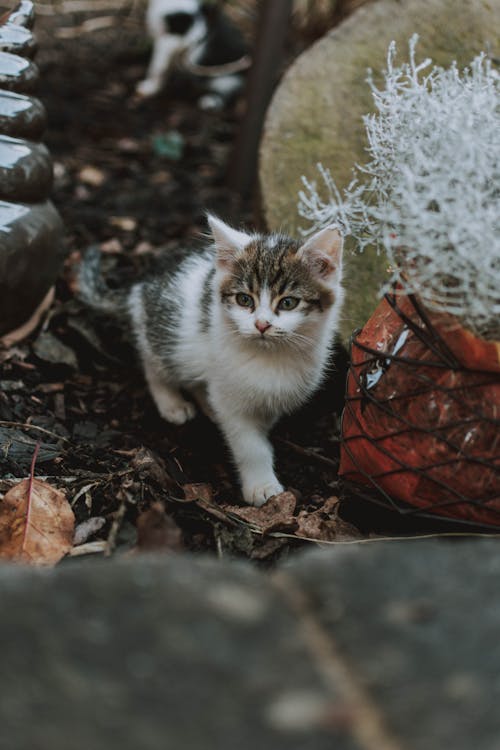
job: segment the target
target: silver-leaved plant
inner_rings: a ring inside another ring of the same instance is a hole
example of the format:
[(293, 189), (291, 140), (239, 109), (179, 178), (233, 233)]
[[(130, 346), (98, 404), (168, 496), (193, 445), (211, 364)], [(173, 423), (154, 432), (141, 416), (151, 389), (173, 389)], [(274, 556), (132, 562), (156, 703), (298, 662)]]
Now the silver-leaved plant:
[(299, 213), (311, 222), (311, 230), (336, 223), (354, 238), (360, 251), (369, 245), (386, 252), (393, 271), (390, 285), (397, 281), (405, 292), (417, 293), (430, 309), (452, 313), (478, 335), (492, 339), (500, 339), (500, 76), (484, 53), (476, 57), (468, 68), (460, 72), (454, 63), (447, 70), (433, 65), (429, 59), (417, 65), (415, 55), (416, 35), (409, 42), (409, 62), (395, 67), (395, 43), (389, 46), (384, 88), (377, 89), (370, 72), (368, 80), (377, 112), (363, 117), (367, 135), (369, 162), (355, 168), (353, 182), (341, 194), (328, 168), (318, 164), (327, 198), (320, 196), (316, 183), (303, 178), (305, 190), (300, 193)]

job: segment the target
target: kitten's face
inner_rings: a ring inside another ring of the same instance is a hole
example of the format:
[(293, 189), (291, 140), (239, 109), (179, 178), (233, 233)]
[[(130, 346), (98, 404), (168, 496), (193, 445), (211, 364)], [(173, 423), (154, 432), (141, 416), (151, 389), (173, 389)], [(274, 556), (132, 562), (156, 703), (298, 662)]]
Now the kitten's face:
[(226, 318), (237, 333), (258, 346), (267, 347), (282, 344), (295, 344), (297, 348), (314, 338), (314, 329), (340, 297), (341, 255), (341, 240), (338, 233), (327, 230), (329, 236), (319, 238), (319, 234), (304, 244), (282, 235), (249, 236), (226, 227), (232, 234), (223, 238), (212, 225), (218, 249), (218, 274), (220, 298)]

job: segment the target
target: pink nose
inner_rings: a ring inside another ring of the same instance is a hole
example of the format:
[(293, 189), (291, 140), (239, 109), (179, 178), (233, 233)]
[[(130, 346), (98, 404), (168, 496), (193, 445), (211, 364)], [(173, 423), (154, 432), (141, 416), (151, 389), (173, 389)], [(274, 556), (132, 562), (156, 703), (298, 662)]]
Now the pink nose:
[(259, 331), (262, 334), (271, 327), (271, 325), (268, 321), (262, 320), (256, 320), (255, 322), (255, 326)]

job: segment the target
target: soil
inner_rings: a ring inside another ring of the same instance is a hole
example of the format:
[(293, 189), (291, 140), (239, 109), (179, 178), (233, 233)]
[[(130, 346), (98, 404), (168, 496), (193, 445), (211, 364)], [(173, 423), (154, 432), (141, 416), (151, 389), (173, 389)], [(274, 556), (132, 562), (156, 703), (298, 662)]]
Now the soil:
[(3, 492), (16, 479), (27, 476), (36, 443), (40, 443), (36, 474), (66, 491), (79, 525), (81, 552), (109, 553), (135, 548), (167, 548), (241, 555), (269, 562), (305, 544), (304, 538), (328, 541), (354, 538), (374, 532), (400, 530), (400, 522), (375, 512), (338, 484), (339, 425), (348, 356), (340, 348), (329, 381), (305, 409), (280, 423), (273, 436), (278, 473), (285, 486), (295, 491), (281, 502), (262, 510), (242, 508), (238, 484), (224, 444), (216, 427), (203, 415), (182, 427), (171, 426), (158, 417), (124, 332), (108, 320), (94, 316), (76, 300), (74, 272), (84, 249), (94, 242), (102, 247), (104, 275), (111, 286), (122, 286), (150, 271), (181, 243), (201, 241), (207, 209), (242, 224), (259, 225), (260, 218), (253, 201), (243, 203), (227, 188), (226, 167), (232, 158), (241, 102), (217, 113), (201, 111), (197, 105), (198, 90), (192, 80), (176, 77), (160, 97), (141, 103), (134, 98), (134, 86), (144, 73), (148, 52), (138, 37), (110, 46), (84, 37), (61, 42), (42, 18), (41, 79), (38, 94), (48, 109), (49, 127), (45, 140), (56, 162), (53, 199), (65, 221), (67, 261), (56, 290), (56, 300), (44, 324), (28, 340), (0, 354), (0, 473)]

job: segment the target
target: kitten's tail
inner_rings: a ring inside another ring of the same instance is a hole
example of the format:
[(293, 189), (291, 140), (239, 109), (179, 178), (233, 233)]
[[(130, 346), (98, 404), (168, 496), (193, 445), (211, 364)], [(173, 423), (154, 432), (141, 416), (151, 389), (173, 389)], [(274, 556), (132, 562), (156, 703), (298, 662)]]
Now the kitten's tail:
[(78, 290), (77, 297), (93, 310), (123, 319), (127, 316), (127, 301), (129, 290), (111, 290), (105, 283), (101, 273), (101, 251), (97, 245), (92, 245), (85, 252), (78, 272), (77, 279)]

